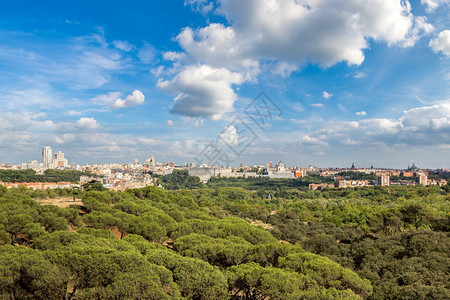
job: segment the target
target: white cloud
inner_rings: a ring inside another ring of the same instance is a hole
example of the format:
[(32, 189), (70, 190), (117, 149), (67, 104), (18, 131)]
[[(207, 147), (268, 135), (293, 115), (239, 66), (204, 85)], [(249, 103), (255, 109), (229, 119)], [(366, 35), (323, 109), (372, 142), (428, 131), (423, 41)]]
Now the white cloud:
[(38, 114), (32, 114), (27, 112), (22, 114), (14, 113), (5, 113), (0, 116), (0, 132), (8, 132), (15, 133), (25, 132), (32, 133), (42, 131), (54, 131), (58, 129), (58, 125), (50, 120), (39, 120), (42, 116)]
[(360, 116), (365, 116), (368, 114), (364, 111), (359, 111), (361, 112), (356, 112), (355, 115)]
[(359, 144), (368, 146), (373, 145), (385, 145), (391, 147), (398, 145), (415, 145), (419, 146), (428, 145), (450, 145), (450, 137), (448, 133), (450, 129), (450, 100), (437, 103), (432, 106), (427, 106), (414, 108), (404, 111), (403, 115), (398, 119), (388, 119), (384, 118), (374, 119), (365, 119), (360, 121), (330, 122), (323, 128), (307, 134), (303, 134), (300, 138), (300, 142), (306, 145), (314, 144), (319, 145), (354, 144)]
[(147, 43), (145, 43), (144, 46), (139, 49), (138, 54), (137, 54), (141, 62), (146, 63), (144, 64), (149, 64), (153, 62), (154, 62), (156, 54), (156, 49), (155, 51), (154, 47)]
[(81, 115), (83, 112), (72, 110), (71, 110), (67, 112), (67, 114), (72, 116)]
[(304, 110), (305, 108), (304, 107), (301, 103), (295, 102), (297, 103), (293, 103), (291, 107), (294, 111), (299, 112), (305, 111)]
[[(397, 0), (370, 0), (366, 1), (354, 0), (336, 0), (332, 1), (310, 0), (246, 0), (220, 0), (214, 1), (200, 0), (186, 0), (185, 5), (191, 5), (196, 12), (203, 10), (222, 15), (226, 18), (228, 24), (212, 23), (199, 29), (184, 28), (176, 38), (183, 51), (179, 52), (166, 52), (163, 58), (173, 62), (173, 71), (178, 74), (170, 81), (160, 81), (160, 88), (171, 82), (171, 90), (179, 93), (173, 112), (190, 116), (202, 116), (217, 119), (224, 113), (232, 109), (235, 96), (231, 88), (232, 83), (238, 85), (245, 81), (256, 81), (261, 70), (268, 70), (282, 76), (288, 76), (309, 62), (327, 67), (343, 61), (350, 65), (360, 65), (364, 60), (364, 50), (369, 47), (369, 40), (383, 41), (390, 45), (405, 47), (412, 46), (420, 36), (427, 34), (434, 29), (423, 17), (416, 18), (412, 15), (409, 1)], [(231, 82), (219, 78), (209, 79), (206, 85), (204, 76), (199, 76), (201, 83), (191, 80), (180, 83), (182, 74), (191, 73), (203, 67), (224, 71), (242, 78)], [(214, 84), (222, 88), (227, 96), (222, 96), (224, 105), (217, 105), (218, 98), (211, 89)], [(212, 102), (204, 101), (207, 93)]]
[(121, 94), (120, 92), (111, 92), (105, 95), (99, 95), (91, 99), (95, 104), (104, 105), (109, 105), (113, 104), (116, 99), (120, 98)]
[(341, 61), (346, 61), (350, 64), (360, 65), (364, 59), (363, 49), (368, 48), (367, 39), (382, 40), (391, 45), (396, 44), (400, 45), (413, 37), (414, 20), (409, 2), (397, 0), (392, 1), (374, 0), (363, 2), (356, 0), (346, 0), (324, 1), (311, 0), (302, 2), (291, 0), (278, 1), (272, 0), (248, 0), (244, 6), (241, 0), (219, 0), (220, 7), (216, 11), (225, 16), (232, 25), (227, 27), (221, 24), (214, 23), (195, 31), (187, 27), (178, 37), (178, 41), (188, 54), (198, 60), (203, 58), (205, 63), (213, 65), (221, 60), (229, 67), (235, 67), (238, 62), (255, 66), (259, 59), (283, 61), (297, 66), (303, 64), (309, 60), (324, 66), (330, 66)]
[(425, 6), (427, 12), (432, 12), (439, 6), (443, 4), (450, 4), (450, 0), (421, 0), (421, 4)]
[(233, 103), (236, 101), (237, 97), (232, 88), (232, 84), (240, 84), (244, 81), (243, 77), (239, 73), (231, 72), (225, 68), (218, 69), (205, 65), (199, 66), (189, 66), (185, 68), (171, 80), (159, 80), (158, 87), (177, 95), (174, 99), (174, 104), (171, 111), (176, 114), (193, 117), (203, 117), (215, 120), (221, 119), (223, 115), (233, 110)]
[(429, 45), (433, 50), (436, 53), (441, 52), (448, 56), (450, 56), (450, 30), (444, 30), (438, 34), (437, 38), (430, 40)]
[(319, 108), (323, 107), (323, 104), (321, 103), (314, 103), (310, 105), (312, 106), (311, 107)]
[(158, 77), (162, 74), (164, 70), (164, 66), (160, 66), (157, 68), (151, 69), (150, 72), (152, 74), (156, 77)]
[(188, 157), (192, 159), (192, 157), (196, 155), (202, 151), (204, 145), (203, 144), (196, 140), (187, 139), (182, 141), (177, 141), (171, 144), (168, 148), (171, 154), (182, 157)]
[(295, 119), (292, 118), (288, 120), (291, 122), (297, 124), (306, 124), (310, 122), (306, 120), (296, 119)]
[(145, 102), (145, 98), (144, 94), (140, 91), (139, 90), (135, 90), (123, 100), (119, 98), (115, 99), (111, 107), (116, 109), (130, 107), (143, 104)]
[(432, 124), (442, 123), (447, 122), (444, 120), (450, 121), (450, 101), (445, 101), (439, 103), (432, 106), (428, 106), (415, 108), (405, 111), (403, 117), (399, 119), (405, 127), (414, 127), (421, 130), (429, 129)]
[(435, 29), (433, 25), (429, 23), (427, 23), (427, 18), (423, 16), (418, 16), (414, 18), (414, 25), (407, 36), (407, 38), (402, 42), (402, 46), (405, 47), (409, 47), (414, 46), (414, 45), (419, 39), (425, 35), (428, 35), (434, 31)]
[(348, 138), (342, 142), (344, 143), (342, 144), (351, 145), (356, 145), (360, 144), (360, 142), (353, 140), (349, 138)]
[(143, 104), (145, 101), (145, 97), (142, 92), (138, 90), (134, 90), (133, 92), (124, 99), (121, 99), (121, 92), (111, 92), (105, 95), (100, 95), (95, 97), (91, 99), (94, 103), (100, 105), (109, 106), (114, 109), (118, 109), (123, 108), (130, 107)]
[(117, 48), (123, 51), (128, 52), (134, 49), (135, 47), (133, 45), (126, 41), (115, 40), (114, 42), (113, 40), (113, 45)]
[[(65, 88), (71, 90), (80, 90), (84, 89), (97, 88), (110, 81), (112, 75), (126, 71), (130, 66), (128, 60), (123, 56), (126, 54), (111, 47), (104, 36), (102, 31), (88, 35), (75, 37), (53, 43), (42, 43), (36, 42), (36, 39), (27, 43), (22, 42), (20, 48), (16, 48), (17, 41), (13, 39), (9, 40), (5, 40), (5, 44), (0, 51), (0, 60), (13, 63), (16, 68), (21, 70), (20, 74), (25, 74), (41, 84), (50, 82), (53, 84), (64, 85)], [(23, 78), (17, 74), (10, 78), (11, 82), (14, 78), (19, 82), (23, 82)]]
[(364, 72), (358, 72), (352, 76), (356, 79), (364, 78), (368, 75)]
[(214, 4), (213, 1), (207, 0), (185, 0), (185, 5), (189, 5), (193, 8), (192, 9), (203, 14), (207, 14), (208, 13), (214, 8)]
[(304, 144), (311, 145), (316, 146), (314, 145), (323, 146), (327, 146), (327, 143), (321, 139), (323, 138), (321, 137), (312, 137), (306, 134), (301, 138), (301, 142)]
[(324, 90), (322, 94), (323, 98), (328, 99), (332, 97), (334, 95), (332, 94), (331, 94), (325, 91)]
[(220, 140), (226, 144), (227, 145), (238, 145), (239, 143), (239, 138), (237, 130), (233, 125), (231, 125), (224, 129), (224, 130), (219, 136)]
[(227, 27), (223, 24), (213, 23), (206, 27), (195, 30), (188, 27), (183, 30), (176, 38), (182, 48), (186, 51), (187, 57), (181, 54), (176, 54), (172, 52), (168, 53), (171, 60), (183, 57), (186, 62), (203, 63), (217, 68), (224, 67), (236, 71), (245, 71), (251, 69), (257, 69), (259, 65), (258, 61), (246, 52), (248, 45), (243, 45), (242, 37), (236, 36), (235, 30), (231, 27)]
[(97, 121), (93, 118), (89, 118), (83, 117), (84, 118), (80, 118), (75, 124), (78, 128), (83, 129), (96, 129), (100, 127), (100, 126)]
[(167, 125), (169, 126), (173, 126), (174, 125), (174, 121), (170, 120), (167, 120)]
[(40, 84), (33, 81), (24, 79), (22, 83), (24, 88), (17, 87), (17, 89), (13, 89), (4, 83), (0, 85), (0, 104), (2, 108), (2, 111), (16, 111), (25, 107), (37, 107), (39, 108), (52, 106), (57, 107), (61, 105), (58, 100), (58, 93), (54, 93), (47, 84)]

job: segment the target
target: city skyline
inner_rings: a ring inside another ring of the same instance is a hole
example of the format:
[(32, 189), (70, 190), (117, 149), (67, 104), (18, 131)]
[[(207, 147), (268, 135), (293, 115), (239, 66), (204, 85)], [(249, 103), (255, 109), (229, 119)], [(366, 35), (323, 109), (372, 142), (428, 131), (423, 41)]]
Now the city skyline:
[[(363, 167), (404, 168), (413, 163), (423, 168), (450, 168), (450, 124), (449, 67), (450, 45), (449, 2), (432, 0), (400, 1), (372, 0), (370, 9), (361, 1), (338, 1), (250, 0), (244, 5), (236, 0), (188, 0), (183, 2), (170, 0), (155, 4), (140, 0), (126, 5), (118, 1), (41, 4), (31, 1), (5, 3), (0, 16), (0, 163), (22, 163), (39, 159), (42, 146), (48, 145), (65, 153), (70, 161), (82, 164), (115, 162), (124, 163), (154, 155), (158, 161), (193, 162), (211, 142), (216, 142), (237, 166), (242, 162), (248, 165), (282, 161), (291, 166), (347, 167), (353, 164)], [(263, 91), (280, 111), (258, 128), (246, 113), (247, 108)], [(244, 137), (238, 126), (244, 122), (254, 134), (254, 139), (237, 155), (232, 146), (244, 142)]]
[[(261, 162), (254, 164), (248, 164), (241, 162), (238, 164), (223, 166), (225, 165), (201, 164), (196, 164), (195, 162), (187, 161), (183, 163), (176, 164), (172, 161), (157, 161), (154, 155), (147, 155), (143, 159), (135, 158), (125, 162), (119, 162), (111, 161), (103, 163), (89, 163), (83, 164), (84, 166), (95, 165), (113, 165), (117, 164), (130, 165), (147, 165), (151, 167), (165, 166), (182, 167), (204, 167), (209, 168), (211, 167), (240, 169), (239, 168), (265, 167), (276, 168), (280, 165), (284, 168), (285, 164), (280, 160), (271, 161)], [(61, 168), (66, 169), (78, 168), (81, 165), (74, 161), (71, 162), (66, 158), (64, 153), (59, 150), (53, 154), (52, 146), (46, 145), (42, 149), (40, 163), (38, 160), (34, 159), (27, 162), (24, 161), (17, 164), (11, 164), (23, 169), (33, 169), (40, 170)], [(353, 161), (351, 165), (333, 166), (317, 166), (310, 164), (288, 164), (287, 167), (295, 169), (313, 168), (330, 169), (337, 168), (335, 169), (361, 170), (365, 169), (368, 170), (372, 169), (379, 170), (422, 170), (420, 169), (430, 170), (434, 169), (447, 170), (447, 168), (440, 167), (436, 168), (418, 167), (414, 162), (410, 165), (397, 168), (385, 166), (380, 166), (366, 165), (356, 166)], [(0, 167), (7, 165), (11, 163), (0, 162)]]

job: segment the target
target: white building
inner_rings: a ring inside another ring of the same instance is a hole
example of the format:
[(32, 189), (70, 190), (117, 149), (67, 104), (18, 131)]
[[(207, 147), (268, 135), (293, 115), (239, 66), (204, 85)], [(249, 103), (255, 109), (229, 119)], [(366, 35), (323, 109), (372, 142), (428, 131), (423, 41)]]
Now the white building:
[(50, 168), (54, 167), (52, 165), (53, 158), (52, 157), (52, 150), (50, 146), (44, 146), (42, 150), (42, 160), (43, 168)]
[(54, 169), (55, 168), (67, 168), (68, 164), (68, 160), (64, 158), (64, 153), (60, 151), (58, 151), (55, 155), (52, 164)]

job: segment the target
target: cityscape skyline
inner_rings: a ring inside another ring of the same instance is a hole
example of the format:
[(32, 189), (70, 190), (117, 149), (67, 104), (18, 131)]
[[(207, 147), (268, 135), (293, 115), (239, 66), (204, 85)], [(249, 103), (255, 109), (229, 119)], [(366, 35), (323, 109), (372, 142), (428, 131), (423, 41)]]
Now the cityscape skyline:
[[(110, 161), (102, 163), (90, 163), (80, 164), (74, 161), (70, 162), (65, 156), (65, 153), (60, 150), (54, 154), (51, 146), (45, 145), (41, 151), (41, 162), (35, 159), (27, 161), (22, 161), (17, 163), (5, 162), (0, 162), (0, 170), (2, 165), (13, 165), (20, 166), (21, 169), (33, 169), (40, 170), (61, 168), (62, 169), (70, 169), (76, 166), (85, 165), (83, 166), (94, 165), (134, 164), (136, 165), (140, 164), (155, 167), (159, 165), (169, 165), (187, 167), (216, 167), (237, 168), (258, 166), (262, 167), (275, 165), (277, 160), (248, 164), (244, 162), (240, 162), (233, 165), (223, 166), (225, 165), (201, 164), (197, 164), (191, 161), (177, 162), (176, 164), (173, 160), (165, 161), (160, 161), (156, 160), (154, 155), (148, 155), (143, 158), (134, 158), (127, 161), (117, 162), (119, 161)], [(310, 164), (289, 163), (285, 164), (291, 168), (302, 168), (309, 167), (329, 169), (337, 168), (346, 169), (395, 169), (399, 170), (420, 169), (442, 169), (446, 170), (449, 168), (443, 167), (434, 168), (424, 167), (419, 168), (413, 160), (412, 163), (405, 166), (397, 167), (366, 165), (361, 165), (355, 166), (354, 161), (347, 165), (321, 166)], [(282, 160), (279, 160), (277, 165), (280, 164), (284, 167)]]
[[(153, 154), (160, 161), (182, 164), (195, 161), (212, 144), (229, 157), (232, 166), (264, 164), (269, 161), (282, 161), (291, 166), (349, 167), (353, 162), (357, 166), (401, 169), (413, 163), (426, 169), (450, 168), (450, 76), (449, 67), (450, 45), (449, 1), (372, 0), (370, 9), (361, 0), (340, 1), (248, 0), (244, 6), (239, 0), (174, 0), (157, 3), (137, 1), (126, 5), (120, 1), (41, 4), (31, 1), (5, 3), (0, 16), (0, 163), (24, 163), (38, 159), (44, 144), (64, 152), (71, 161), (81, 164), (142, 161)], [(278, 111), (259, 126), (246, 110), (262, 93), (275, 105)], [(251, 140), (241, 131), (244, 124), (253, 135)], [(244, 144), (238, 151), (234, 148)]]

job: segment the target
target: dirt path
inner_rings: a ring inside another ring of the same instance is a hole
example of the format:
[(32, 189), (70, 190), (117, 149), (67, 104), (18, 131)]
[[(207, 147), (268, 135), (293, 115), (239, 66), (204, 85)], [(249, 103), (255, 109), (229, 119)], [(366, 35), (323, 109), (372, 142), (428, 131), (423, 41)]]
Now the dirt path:
[(44, 205), (54, 205), (62, 208), (66, 208), (70, 206), (71, 205), (82, 205), (82, 203), (81, 199), (77, 199), (74, 201), (72, 197), (58, 197), (60, 198), (44, 199), (37, 199), (36, 201), (41, 204)]

